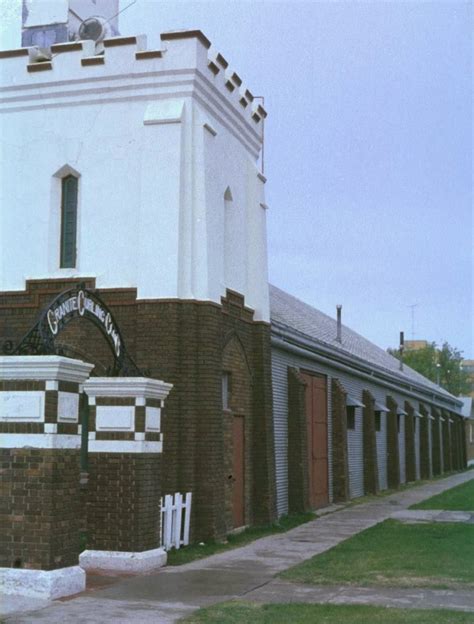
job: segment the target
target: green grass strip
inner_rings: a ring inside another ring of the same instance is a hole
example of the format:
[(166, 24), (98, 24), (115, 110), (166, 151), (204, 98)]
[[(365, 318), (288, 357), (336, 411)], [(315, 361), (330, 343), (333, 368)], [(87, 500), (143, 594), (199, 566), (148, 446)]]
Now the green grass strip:
[(473, 614), (462, 612), (442, 609), (438, 610), (403, 609), (353, 605), (295, 604), (267, 604), (261, 605), (243, 602), (227, 602), (202, 609), (184, 619), (187, 624), (342, 624), (473, 624)]
[(348, 539), (331, 549), (281, 573), (281, 577), (291, 581), (312, 584), (340, 584), (394, 586), (402, 587), (463, 588), (474, 586), (474, 525), (458, 523), (403, 524), (394, 520), (387, 520)]
[(474, 511), (474, 479), (473, 479), (443, 492), (411, 507), (411, 509), (438, 510), (467, 511)]

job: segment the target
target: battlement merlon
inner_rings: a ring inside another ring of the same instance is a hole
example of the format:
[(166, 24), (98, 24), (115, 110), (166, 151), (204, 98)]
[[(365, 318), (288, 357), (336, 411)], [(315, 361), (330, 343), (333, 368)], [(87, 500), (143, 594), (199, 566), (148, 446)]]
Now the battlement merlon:
[(263, 121), (267, 113), (222, 55), (213, 49), (210, 42), (200, 30), (170, 32), (161, 34), (162, 47), (158, 50), (147, 50), (146, 35), (127, 37), (113, 37), (98, 44), (89, 40), (56, 44), (42, 51), (39, 57), (37, 47), (0, 51), (0, 111), (4, 113), (50, 106), (57, 107), (60, 103), (80, 105), (83, 98), (88, 104), (122, 98), (125, 93), (128, 99), (175, 97), (177, 86), (182, 97), (188, 95), (206, 101), (216, 116), (231, 122), (235, 129), (243, 135), (251, 152), (256, 156), (261, 149)]

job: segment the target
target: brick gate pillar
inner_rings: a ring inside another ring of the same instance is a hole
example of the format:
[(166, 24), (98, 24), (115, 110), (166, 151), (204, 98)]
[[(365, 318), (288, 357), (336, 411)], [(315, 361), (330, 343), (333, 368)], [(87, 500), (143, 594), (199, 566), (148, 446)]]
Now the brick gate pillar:
[(159, 567), (166, 563), (166, 553), (160, 546), (160, 513), (162, 436), (160, 432), (161, 414), (165, 400), (172, 386), (161, 381), (145, 378), (96, 378), (89, 380), (84, 386), (89, 405), (89, 434), (88, 451), (89, 477), (87, 497), (87, 550), (80, 555), (80, 563), (83, 568), (116, 571), (142, 572)]
[(83, 591), (85, 587), (85, 573), (79, 566), (79, 521), (80, 517), (79, 494), (80, 470), (79, 400), (80, 386), (88, 377), (93, 365), (77, 360), (55, 356), (1, 356), (0, 361), (0, 417), (1, 461), (2, 529), (0, 533), (1, 551), (0, 585), (5, 592), (23, 594), (53, 599)]

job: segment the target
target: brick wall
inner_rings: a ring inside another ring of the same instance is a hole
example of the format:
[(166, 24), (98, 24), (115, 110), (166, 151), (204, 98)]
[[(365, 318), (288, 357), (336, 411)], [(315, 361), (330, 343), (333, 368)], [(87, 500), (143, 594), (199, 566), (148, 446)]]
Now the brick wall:
[(440, 436), (439, 419), (440, 415), (437, 409), (433, 408), (432, 411), (432, 415), (435, 419), (431, 421), (432, 431), (432, 456), (433, 476), (441, 475), (440, 444)]
[(87, 516), (88, 539), (87, 548), (98, 550), (141, 552), (159, 547), (160, 541), (160, 488), (161, 454), (120, 453), (90, 453), (89, 458), (89, 480), (86, 512)]
[(386, 404), (389, 410), (386, 415), (387, 419), (387, 479), (389, 488), (398, 488), (400, 484), (399, 453), (397, 421), (397, 402), (389, 395), (386, 400)]
[(79, 478), (79, 451), (66, 449), (24, 449), (0, 449), (1, 482), (0, 567), (7, 567), (48, 570), (77, 565), (79, 553), (79, 529), (80, 507), (77, 494)]
[(405, 456), (406, 478), (406, 482), (412, 482), (416, 480), (415, 457), (415, 421), (414, 408), (410, 402), (406, 401), (404, 409), (408, 413), (405, 417)]
[(333, 457), (333, 498), (334, 502), (342, 502), (348, 500), (349, 496), (349, 475), (348, 466), (347, 433), (346, 398), (346, 393), (342, 385), (337, 378), (333, 378), (331, 387), (332, 399), (332, 408), (333, 428), (332, 435)]
[(363, 409), (363, 451), (364, 473), (364, 494), (377, 494), (379, 487), (377, 453), (375, 423), (375, 417), (374, 406), (375, 402), (374, 398), (368, 390), (363, 390), (362, 397), (362, 401), (365, 407)]
[(306, 382), (297, 369), (289, 367), (287, 376), (288, 382), (288, 503), (290, 512), (302, 512), (310, 509), (309, 494), (307, 427), (305, 405)]
[(430, 479), (430, 459), (429, 452), (430, 454), (429, 441), (429, 428), (432, 422), (429, 418), (427, 408), (422, 404), (420, 404), (420, 412), (423, 416), (420, 420), (420, 479)]
[(452, 459), (451, 438), (449, 428), (449, 413), (444, 410), (441, 410), (441, 415), (444, 420), (442, 420), (443, 451), (443, 456), (444, 472), (450, 472), (452, 469)]
[[(251, 371), (251, 403), (246, 430), (249, 458), (247, 466), (249, 477), (248, 522), (265, 523), (276, 517), (271, 380), (270, 325), (253, 321), (253, 312), (246, 307), (242, 296), (230, 291), (220, 306), (215, 303), (178, 300), (137, 300), (135, 289), (103, 289), (96, 292), (110, 308), (121, 331), (128, 351), (147, 376), (174, 384), (161, 422), (164, 438), (162, 473), (163, 493), (193, 491), (192, 540), (224, 536), (228, 529), (225, 510), (226, 454), (221, 389), (224, 350), (229, 334), (237, 335)], [(94, 279), (78, 280), (28, 280), (26, 292), (0, 293), (0, 341), (10, 340), (15, 343), (33, 326), (36, 315), (60, 292), (80, 282), (93, 291)], [(72, 321), (58, 336), (65, 355), (82, 358), (96, 365), (95, 374), (104, 375), (111, 362), (110, 349), (105, 339), (90, 322)]]

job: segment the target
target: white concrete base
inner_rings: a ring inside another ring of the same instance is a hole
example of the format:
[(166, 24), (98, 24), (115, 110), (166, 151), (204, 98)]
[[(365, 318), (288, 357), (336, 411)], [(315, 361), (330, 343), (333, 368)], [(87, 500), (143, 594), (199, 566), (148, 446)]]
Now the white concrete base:
[(9, 568), (0, 568), (0, 586), (5, 594), (15, 594), (29, 596), (49, 600), (71, 595), (84, 591), (86, 586), (86, 576), (84, 570), (78, 566), (74, 566), (50, 571)]
[(135, 573), (141, 573), (162, 567), (166, 564), (167, 558), (166, 551), (161, 547), (156, 549), (140, 552), (101, 551), (91, 550), (87, 550), (81, 553), (79, 560), (80, 566), (86, 570), (94, 570)]

